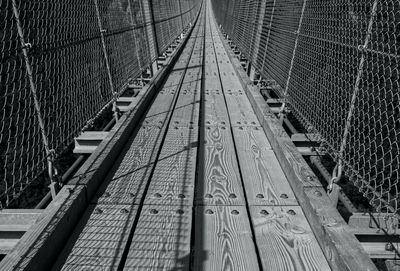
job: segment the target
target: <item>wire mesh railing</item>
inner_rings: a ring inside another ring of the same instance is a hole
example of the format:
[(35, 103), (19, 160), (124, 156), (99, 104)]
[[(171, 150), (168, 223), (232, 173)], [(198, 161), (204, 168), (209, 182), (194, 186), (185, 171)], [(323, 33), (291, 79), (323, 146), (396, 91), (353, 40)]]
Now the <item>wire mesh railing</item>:
[[(48, 157), (46, 153), (34, 104), (33, 86), (36, 92), (49, 148), (59, 154), (72, 143), (73, 139), (103, 108), (124, 91), (130, 80), (138, 77), (169, 45), (195, 17), (200, 6), (197, 0), (152, 0), (124, 0), (120, 1), (98, 0), (85, 1), (67, 0), (44, 1), (26, 0), (0, 0), (0, 132), (0, 202), (3, 207), (8, 205), (33, 180), (46, 169)], [(32, 70), (32, 85), (29, 80), (28, 63)], [(152, 9), (157, 10), (157, 21), (153, 21)], [(27, 50), (27, 63), (24, 58), (23, 49)], [(155, 40), (159, 40), (159, 47), (157, 52)], [(18, 22), (22, 33), (18, 33)], [(156, 32), (151, 31), (156, 24)], [(25, 44), (20, 42), (22, 36)], [(182, 12), (178, 7), (182, 4)]]
[(400, 6), (399, 1), (389, 0), (380, 1), (374, 0), (342, 0), (328, 1), (306, 0), (297, 1), (277, 0), (214, 0), (213, 5), (214, 13), (219, 24), (265, 79), (272, 79), (278, 83), (289, 108), (300, 119), (310, 132), (319, 133), (329, 152), (338, 163), (339, 167), (368, 199), (378, 212), (385, 212), (389, 214), (400, 214), (399, 200), (400, 158), (399, 152), (400, 136)]

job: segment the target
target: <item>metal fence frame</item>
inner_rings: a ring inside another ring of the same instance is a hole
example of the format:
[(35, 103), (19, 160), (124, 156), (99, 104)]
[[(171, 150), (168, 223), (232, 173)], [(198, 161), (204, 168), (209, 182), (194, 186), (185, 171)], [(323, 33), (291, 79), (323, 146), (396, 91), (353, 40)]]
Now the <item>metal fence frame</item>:
[(212, 0), (213, 8), (217, 21), (229, 36), (264, 79), (275, 81), (279, 86), (286, 105), (302, 122), (310, 133), (318, 133), (321, 137), (321, 141), (338, 164), (335, 174), (339, 179), (343, 171), (358, 188), (376, 209), (389, 215), (400, 214), (398, 183), (400, 178), (400, 44), (400, 2), (392, 0), (379, 1), (343, 0), (329, 1), (307, 0), (290, 1), (284, 0)]
[(0, 12), (2, 19), (0, 23), (0, 169), (0, 203), (4, 207), (20, 194), (23, 189), (45, 170), (53, 168), (56, 155), (62, 153), (85, 126), (91, 123), (98, 113), (115, 101), (131, 80), (135, 79), (156, 60), (193, 20), (199, 9), (201, 1), (190, 0), (92, 0), (85, 2), (74, 0), (55, 1), (13, 0), (0, 0)]

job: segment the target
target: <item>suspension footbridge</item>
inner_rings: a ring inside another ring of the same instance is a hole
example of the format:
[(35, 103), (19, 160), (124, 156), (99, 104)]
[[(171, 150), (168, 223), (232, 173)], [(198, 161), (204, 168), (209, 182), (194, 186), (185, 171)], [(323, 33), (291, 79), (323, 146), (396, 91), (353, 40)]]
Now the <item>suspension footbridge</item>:
[[(0, 99), (2, 171), (0, 225), (0, 270), (384, 270), (397, 270), (398, 243), (398, 204), (400, 109), (398, 40), (400, 17), (399, 4), (395, 1), (298, 1), (138, 0), (114, 1), (96, 0), (83, 4), (73, 0), (45, 2), (0, 0), (1, 14), (5, 19), (0, 24), (1, 64)], [(34, 210), (9, 208), (38, 182), (49, 183), (49, 192)], [(362, 192), (368, 206), (362, 209), (355, 200), (356, 191)], [(346, 193), (343, 182), (352, 184), (353, 192)]]

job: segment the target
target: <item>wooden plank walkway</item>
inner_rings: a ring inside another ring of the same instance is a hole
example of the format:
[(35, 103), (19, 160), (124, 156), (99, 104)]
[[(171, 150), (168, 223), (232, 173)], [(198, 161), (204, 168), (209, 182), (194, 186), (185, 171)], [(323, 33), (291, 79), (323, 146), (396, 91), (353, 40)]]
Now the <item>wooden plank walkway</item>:
[(143, 118), (95, 195), (54, 266), (53, 270), (331, 270), (304, 214), (250, 103), (224, 47), (211, 11), (211, 4), (207, 2), (180, 57)]

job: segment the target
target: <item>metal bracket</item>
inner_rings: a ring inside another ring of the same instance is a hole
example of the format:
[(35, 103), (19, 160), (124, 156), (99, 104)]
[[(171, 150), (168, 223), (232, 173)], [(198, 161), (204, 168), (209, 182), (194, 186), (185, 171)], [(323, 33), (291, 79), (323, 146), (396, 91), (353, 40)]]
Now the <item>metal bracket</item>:
[(342, 173), (340, 163), (338, 163), (334, 169), (333, 172), (332, 177), (328, 185), (327, 192), (329, 193), (327, 193), (331, 200), (334, 206), (336, 207), (339, 199), (339, 195), (341, 191), (341, 187), (336, 183), (340, 180)]

